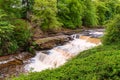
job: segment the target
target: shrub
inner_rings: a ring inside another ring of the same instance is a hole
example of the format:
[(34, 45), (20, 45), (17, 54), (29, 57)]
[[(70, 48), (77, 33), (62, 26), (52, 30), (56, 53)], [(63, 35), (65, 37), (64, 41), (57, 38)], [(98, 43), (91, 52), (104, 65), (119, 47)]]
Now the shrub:
[(0, 55), (4, 55), (13, 53), (19, 49), (20, 48), (25, 48), (26, 44), (28, 46), (27, 42), (28, 44), (30, 39), (31, 34), (30, 33), (30, 29), (27, 27), (29, 27), (27, 22), (21, 19), (18, 19), (14, 21), (13, 20), (9, 21), (7, 20), (7, 16), (3, 10), (0, 10)]
[(16, 19), (16, 20), (11, 22), (11, 24), (15, 26), (14, 31), (14, 38), (17, 42), (17, 43), (20, 47), (24, 47), (26, 43), (27, 44), (28, 43), (30, 39), (32, 34), (31, 35), (30, 30), (29, 23), (27, 21), (20, 19)]
[(107, 44), (116, 43), (120, 43), (120, 15), (116, 15), (113, 19), (109, 21), (106, 25), (107, 26), (105, 34), (103, 38), (103, 44)]
[(4, 21), (0, 21), (0, 46), (1, 44), (0, 49), (1, 47), (0, 51), (1, 55), (3, 53), (8, 53), (14, 51), (18, 48), (17, 44), (14, 39), (14, 34), (13, 36), (15, 26), (14, 26), (9, 23)]
[(3, 55), (3, 52), (5, 54), (10, 53), (14, 51), (18, 48), (16, 41), (14, 39), (14, 34), (13, 36), (15, 26), (11, 24), (7, 21), (5, 20), (7, 16), (3, 10), (0, 10), (0, 55)]
[(0, 21), (0, 43), (1, 47), (0, 45), (1, 50), (0, 53), (4, 55), (7, 54), (13, 53), (20, 48), (27, 48), (25, 47), (30, 45), (28, 44), (31, 36), (30, 29), (29, 29), (27, 24), (26, 21), (22, 20), (17, 20), (15, 21), (13, 22), (15, 23), (10, 22), (12, 23), (5, 21)]

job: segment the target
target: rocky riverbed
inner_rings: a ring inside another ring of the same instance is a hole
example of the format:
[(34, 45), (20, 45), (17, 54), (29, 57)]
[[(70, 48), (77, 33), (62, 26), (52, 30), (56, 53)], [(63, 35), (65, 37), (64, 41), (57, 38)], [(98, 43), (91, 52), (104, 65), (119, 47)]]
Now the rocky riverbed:
[[(41, 36), (43, 37), (39, 36), (34, 36), (34, 43), (38, 46), (36, 46), (33, 48), (39, 51), (41, 50), (45, 50), (50, 49), (59, 45), (62, 45), (67, 42), (73, 38), (74, 38), (74, 35), (71, 39), (70, 35), (72, 34), (76, 34), (86, 36), (90, 36), (96, 38), (96, 37), (100, 37), (104, 34), (101, 33), (104, 32), (104, 29), (94, 29), (90, 30), (79, 30), (65, 31), (57, 33), (52, 33), (51, 35), (47, 35), (47, 37), (43, 36), (45, 37)], [(20, 53), (19, 53), (11, 55), (4, 56), (0, 57), (0, 80), (4, 80), (5, 78), (9, 78), (11, 76), (17, 76), (22, 73), (23, 73), (27, 72), (24, 70), (24, 66), (29, 63), (26, 61), (28, 60), (32, 57), (34, 56), (30, 53), (26, 52), (22, 52)], [(98, 31), (97, 36), (95, 32), (97, 31), (97, 33)], [(80, 38), (84, 38), (86, 37), (82, 37)], [(37, 32), (36, 35), (38, 35)], [(92, 41), (94, 40), (89, 40)]]
[[(9, 78), (11, 76), (17, 76), (22, 73), (25, 73), (26, 71), (24, 69), (25, 64), (29, 63), (27, 61), (27, 60), (32, 57), (34, 56), (34, 55), (28, 52), (20, 52), (22, 53), (11, 54), (13, 55), (1, 56), (0, 59), (0, 80), (4, 80), (5, 78)], [(51, 36), (43, 38), (41, 38), (34, 40), (34, 42), (36, 45), (35, 47), (33, 46), (35, 50), (45, 50), (50, 49), (58, 45), (62, 45), (66, 42), (70, 40), (68, 35), (58, 35), (60, 36), (54, 35), (56, 36)]]
[(12, 76), (18, 76), (19, 74), (24, 72), (24, 65), (25, 65), (27, 60), (33, 56), (29, 53), (27, 52), (21, 52), (23, 53), (16, 54), (5, 56), (0, 57), (0, 80), (4, 80), (4, 79), (9, 77)]

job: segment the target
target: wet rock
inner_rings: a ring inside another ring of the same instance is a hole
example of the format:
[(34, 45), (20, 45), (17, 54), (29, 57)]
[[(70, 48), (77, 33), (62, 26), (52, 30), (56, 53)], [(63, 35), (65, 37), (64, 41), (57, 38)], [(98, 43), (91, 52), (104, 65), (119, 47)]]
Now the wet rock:
[[(33, 39), (34, 43), (35, 42), (37, 46), (33, 46), (32, 44), (32, 48), (35, 48), (37, 50), (43, 50), (50, 49), (59, 45), (63, 45), (64, 43), (70, 41), (68, 40), (72, 40), (74, 39), (70, 36), (69, 35), (77, 33), (80, 33), (84, 35), (88, 35), (87, 37), (83, 36), (76, 35), (72, 37), (78, 38), (81, 37), (79, 38), (85, 39), (89, 42), (97, 44), (101, 41), (99, 39), (95, 39), (88, 36), (90, 35), (94, 35), (94, 33), (90, 34), (90, 32), (95, 32), (91, 30), (81, 31), (83, 30), (71, 30), (65, 31), (58, 33), (50, 33), (50, 35), (48, 34), (44, 34), (43, 36), (43, 32), (40, 29), (36, 28), (32, 31), (34, 32)], [(17, 76), (22, 73), (25, 72), (24, 67), (25, 64), (28, 63), (27, 60), (28, 59), (32, 57), (32, 55), (28, 53), (24, 52), (20, 54), (17, 54), (1, 57), (0, 58), (0, 80), (5, 80), (6, 77), (15, 76)], [(64, 49), (64, 52), (63, 50), (59, 50), (58, 48), (58, 51), (63, 53), (62, 55), (69, 57), (72, 57), (72, 55), (70, 55), (67, 53), (68, 51)], [(48, 52), (44, 51), (43, 52), (44, 54), (48, 54), (49, 56), (49, 50)], [(97, 31), (100, 32), (105, 31), (102, 29), (100, 30)], [(6, 64), (6, 62), (2, 64), (1, 63), (3, 61), (8, 61)], [(33, 62), (32, 61), (34, 62), (35, 61), (33, 60), (29, 62)], [(56, 62), (55, 65), (56, 67)]]
[(86, 40), (88, 42), (96, 44), (101, 44), (101, 40), (97, 38), (94, 38), (90, 36), (80, 36), (80, 39)]
[(5, 56), (0, 57), (0, 80), (5, 80), (5, 78), (7, 78), (11, 76), (17, 76), (22, 73), (24, 72), (24, 66), (26, 63), (24, 62), (33, 56), (31, 54), (27, 52), (24, 52), (20, 54), (17, 54)]
[(106, 29), (91, 29), (87, 30), (83, 30), (85, 31), (81, 32), (81, 35), (86, 36), (91, 36), (93, 38), (99, 38), (103, 36), (105, 34), (103, 34), (105, 30)]
[(46, 49), (50, 49), (58, 45), (61, 45), (68, 41), (69, 41), (69, 37), (65, 35), (59, 35), (61, 36), (50, 37), (39, 39), (34, 42), (38, 45), (37, 46), (36, 49), (38, 50), (42, 50), (41, 49), (43, 50)]

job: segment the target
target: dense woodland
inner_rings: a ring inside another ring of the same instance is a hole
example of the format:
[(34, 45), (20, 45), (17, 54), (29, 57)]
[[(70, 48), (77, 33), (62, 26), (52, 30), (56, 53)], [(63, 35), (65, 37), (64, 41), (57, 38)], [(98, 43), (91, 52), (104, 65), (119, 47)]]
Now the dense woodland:
[[(30, 29), (32, 29), (30, 27), (31, 23), (37, 26), (44, 31), (53, 31), (60, 30), (63, 28), (76, 29), (84, 27), (89, 27), (106, 26), (107, 22), (113, 29), (114, 25), (118, 31), (119, 22), (120, 16), (119, 18), (120, 10), (120, 1), (118, 0), (0, 0), (0, 55), (7, 53), (13, 53), (17, 50), (26, 45), (29, 45), (29, 43), (31, 39), (32, 33)], [(117, 41), (111, 38), (119, 35), (119, 34), (120, 33), (116, 34), (110, 38), (110, 42), (111, 40)], [(114, 33), (114, 30), (113, 33), (109, 34), (106, 35), (108, 36), (112, 36), (110, 35)], [(117, 18), (113, 19), (116, 15), (117, 15)], [(119, 39), (116, 40), (119, 41)]]

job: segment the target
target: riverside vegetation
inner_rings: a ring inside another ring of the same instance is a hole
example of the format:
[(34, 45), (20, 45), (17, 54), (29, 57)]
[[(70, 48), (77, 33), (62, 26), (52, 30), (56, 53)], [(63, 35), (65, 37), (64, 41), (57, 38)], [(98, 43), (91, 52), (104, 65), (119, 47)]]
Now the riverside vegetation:
[(21, 76), (17, 78), (13, 78), (12, 80), (118, 80), (120, 79), (119, 75), (120, 77), (120, 68), (119, 70), (120, 64), (119, 65), (120, 57), (120, 51), (119, 49), (120, 45), (101, 45), (101, 46), (85, 51), (81, 53), (80, 54), (69, 61), (62, 66), (58, 68), (51, 70), (47, 70), (40, 72), (29, 73), (28, 75), (21, 75)]
[(4, 0), (0, 0), (0, 55), (5, 55), (9, 54), (16, 53), (16, 51), (24, 50), (25, 51), (31, 51), (31, 47), (29, 46), (34, 46), (35, 43), (32, 42), (32, 39), (33, 31), (32, 31), (36, 26), (44, 32), (56, 32), (62, 30), (66, 28), (70, 29), (74, 29), (83, 28), (83, 26), (91, 28), (92, 27), (103, 26), (108, 20), (112, 20), (113, 17), (114, 19), (114, 15), (120, 14), (120, 1), (118, 0), (93, 0), (50, 0), (52, 1), (46, 0), (10, 0), (8, 1)]
[(90, 50), (85, 51), (79, 54), (79, 55), (72, 59), (64, 65), (59, 68), (52, 70), (46, 70), (42, 72), (37, 72), (31, 73), (27, 75), (22, 75), (18, 78), (13, 78), (13, 80), (59, 80), (71, 80), (69, 79), (77, 80), (75, 79), (84, 80), (119, 80), (120, 78), (120, 72), (119, 68), (120, 66), (119, 62), (120, 58), (120, 49), (119, 51), (120, 44), (119, 46), (120, 40), (120, 8), (120, 1), (118, 0), (50, 0), (52, 1), (46, 0), (0, 0), (0, 55), (6, 55), (14, 53), (17, 51), (21, 50), (30, 51), (31, 47), (30, 46), (35, 44), (32, 41), (32, 34), (33, 36), (32, 29), (34, 28), (33, 24), (35, 27), (39, 27), (42, 31), (46, 32), (50, 31), (55, 32), (62, 30), (66, 28), (70, 29), (74, 29), (83, 28), (83, 26), (91, 28), (94, 27), (101, 26), (105, 26), (106, 30), (104, 37), (102, 39), (103, 45), (100, 46)]
[(27, 75), (21, 75), (20, 77), (16, 78), (12, 78), (12, 80), (119, 80), (120, 78), (120, 68), (119, 70), (120, 65), (119, 60), (120, 62), (120, 48), (119, 50), (120, 44), (119, 46), (120, 40), (119, 35), (118, 35), (120, 31), (120, 17), (118, 14), (114, 19), (109, 21), (109, 23), (105, 26), (108, 26), (106, 30), (105, 34), (102, 40), (103, 40), (103, 44), (99, 46), (89, 50), (82, 52), (78, 55), (70, 60), (62, 66), (58, 68), (51, 70), (45, 70), (41, 72), (34, 72), (30, 73)]
[(120, 78), (120, 68), (119, 70), (120, 65), (119, 60), (120, 62), (120, 48), (119, 50), (120, 44), (119, 46), (120, 40), (119, 34), (120, 32), (120, 17), (118, 14), (114, 19), (109, 21), (107, 25), (108, 26), (106, 30), (105, 34), (103, 38), (103, 45), (97, 47), (83, 52), (78, 55), (72, 59), (70, 60), (64, 65), (56, 69), (50, 70), (45, 70), (41, 72), (36, 72), (30, 73), (27, 75), (21, 75), (21, 76), (17, 78), (13, 78), (12, 80), (119, 80)]

